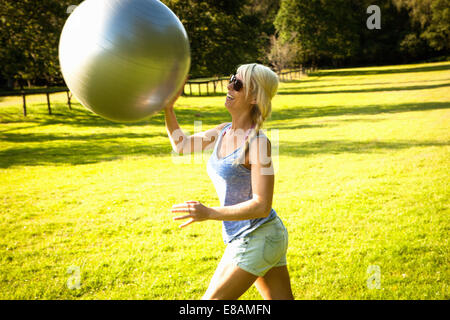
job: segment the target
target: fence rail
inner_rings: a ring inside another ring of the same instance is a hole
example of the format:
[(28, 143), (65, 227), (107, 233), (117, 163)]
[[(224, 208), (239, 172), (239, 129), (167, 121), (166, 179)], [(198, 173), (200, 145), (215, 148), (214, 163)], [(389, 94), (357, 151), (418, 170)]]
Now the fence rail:
[[(219, 94), (226, 94), (229, 77), (218, 77), (214, 79), (201, 80), (199, 79), (188, 80), (184, 88), (183, 95), (188, 96), (207, 96)], [(291, 70), (278, 73), (279, 78), (281, 82), (287, 81), (291, 81), (295, 79), (299, 79), (311, 70), (309, 69), (301, 68), (299, 69)]]
[[(193, 79), (187, 81), (183, 89), (183, 96), (203, 96), (222, 95), (226, 94), (229, 77), (218, 77), (216, 78), (211, 78), (203, 80), (201, 79)], [(27, 117), (27, 106), (26, 97), (30, 95), (46, 95), (47, 106), (49, 115), (52, 114), (50, 94), (57, 93), (66, 92), (67, 98), (67, 104), (70, 110), (72, 110), (72, 94), (68, 88), (64, 87), (65, 88), (45, 88), (39, 89), (23, 90), (0, 92), (0, 96), (22, 96), (23, 115)], [(290, 81), (301, 78), (303, 76), (309, 71), (304, 68), (298, 69), (277, 73), (281, 82)]]
[(27, 116), (27, 112), (26, 97), (32, 95), (46, 95), (47, 105), (49, 115), (53, 114), (52, 113), (51, 106), (50, 94), (57, 93), (66, 92), (67, 98), (67, 103), (70, 110), (72, 110), (72, 103), (71, 105), (72, 94), (68, 88), (58, 88), (60, 89), (52, 88), (45, 88), (43, 89), (25, 90), (0, 92), (0, 96), (21, 96), (22, 100), (23, 112), (24, 116)]

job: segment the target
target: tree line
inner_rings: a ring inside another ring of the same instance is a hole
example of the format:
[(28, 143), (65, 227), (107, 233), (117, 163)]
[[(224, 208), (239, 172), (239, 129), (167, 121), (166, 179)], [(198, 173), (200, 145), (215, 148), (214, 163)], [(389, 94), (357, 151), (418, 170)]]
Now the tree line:
[[(192, 60), (190, 77), (195, 78), (229, 74), (235, 70), (237, 65), (250, 62), (261, 62), (279, 70), (300, 65), (329, 66), (350, 66), (372, 64), (389, 64), (410, 62), (449, 55), (450, 0), (379, 0), (375, 1), (361, 0), (163, 0), (177, 15), (185, 27), (190, 40)], [(78, 0), (1, 0), (0, 8), (0, 88), (16, 88), (20, 86), (64, 85), (58, 62), (58, 45), (60, 33), (69, 14), (68, 7), (82, 3)], [(367, 28), (367, 7), (373, 4), (379, 6), (381, 14), (381, 28), (373, 30)]]
[[(449, 53), (450, 41), (450, 0), (295, 0), (282, 0), (281, 5), (274, 21), (277, 32), (276, 42), (286, 51), (290, 53), (286, 58), (287, 62), (306, 63), (315, 64), (321, 66), (351, 66), (373, 64), (387, 64), (404, 63), (436, 57), (446, 57)], [(372, 5), (378, 6), (380, 14), (380, 29), (368, 29), (367, 24), (368, 15), (367, 8)]]

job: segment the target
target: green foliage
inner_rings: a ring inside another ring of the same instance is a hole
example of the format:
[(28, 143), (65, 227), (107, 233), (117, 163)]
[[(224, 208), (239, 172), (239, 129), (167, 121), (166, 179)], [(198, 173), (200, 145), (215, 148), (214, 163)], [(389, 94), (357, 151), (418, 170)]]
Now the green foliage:
[[(177, 15), (184, 25), (190, 39), (192, 58), (190, 77), (194, 78), (228, 74), (234, 71), (239, 64), (254, 62), (264, 63), (278, 69), (302, 63), (333, 66), (395, 63), (448, 55), (450, 48), (450, 0), (379, 0), (376, 4), (381, 7), (382, 21), (382, 30), (368, 30), (366, 26), (367, 7), (373, 3), (369, 0), (173, 0), (163, 0)], [(0, 4), (0, 87), (12, 87), (19, 84), (38, 85), (63, 85), (58, 58), (58, 42), (63, 25), (68, 16), (67, 9), (70, 5), (78, 5), (82, 0), (2, 0)]]
[(380, 63), (392, 63), (417, 59), (422, 59), (438, 54), (445, 54), (449, 48), (449, 35), (450, 11), (449, 0), (426, 1), (416, 0), (380, 0), (375, 3), (381, 8), (381, 30), (369, 30), (366, 26), (367, 15), (366, 10), (373, 2), (368, 0), (283, 0), (275, 22), (276, 29), (282, 39), (286, 41), (294, 36), (296, 44), (299, 49), (297, 58), (298, 62), (326, 65), (334, 65)]
[(66, 11), (69, 4), (75, 4), (81, 1), (64, 1), (44, 0), (40, 1), (28, 0), (3, 0), (0, 4), (0, 59), (1, 63), (0, 78), (6, 79), (10, 88), (16, 80), (23, 80), (29, 82), (43, 81), (47, 84), (61, 83), (62, 78), (59, 70), (58, 55), (57, 51), (60, 33), (67, 15)]
[(398, 9), (406, 9), (410, 17), (412, 29), (415, 31), (415, 35), (408, 34), (405, 38), (405, 44), (410, 42), (414, 48), (419, 41), (420, 40), (416, 39), (412, 42), (411, 39), (421, 37), (422, 45), (425, 44), (434, 49), (443, 53), (450, 51), (450, 0), (393, 0)]
[(192, 78), (228, 74), (234, 71), (239, 64), (257, 61), (264, 56), (264, 51), (260, 51), (267, 47), (268, 38), (263, 35), (268, 30), (267, 19), (261, 11), (265, 9), (264, 14), (268, 9), (256, 6), (252, 10), (248, 10), (253, 2), (249, 1), (222, 1), (166, 0), (165, 2), (179, 17), (186, 29), (191, 43), (192, 65), (190, 74)]
[(294, 36), (294, 40), (300, 48), (297, 59), (301, 62), (310, 62), (315, 65), (319, 62), (332, 61), (341, 61), (356, 54), (358, 47), (358, 33), (354, 31), (359, 28), (357, 17), (359, 11), (355, 7), (354, 1), (342, 0), (283, 0), (280, 9), (274, 23), (282, 39), (286, 41)]
[[(369, 0), (365, 0), (361, 3), (360, 12), (363, 13), (359, 16), (360, 26), (357, 31), (359, 35), (359, 53), (353, 60), (358, 64), (364, 64), (373, 63), (380, 64), (404, 62), (410, 61), (401, 48), (401, 42), (404, 37), (410, 30), (410, 20), (405, 10), (398, 10), (391, 0), (381, 0), (376, 3), (380, 7), (381, 13), (381, 29), (369, 30), (366, 25), (366, 20), (369, 16), (366, 12), (366, 8), (373, 2)], [(412, 60), (422, 58), (419, 56), (415, 56)]]
[[(190, 38), (192, 58), (191, 78), (228, 74), (234, 71), (239, 64), (257, 61), (264, 62), (269, 40), (268, 36), (274, 32), (272, 21), (277, 9), (278, 1), (235, 0), (219, 1), (205, 0), (201, 1), (189, 0), (169, 0), (164, 1), (178, 16), (184, 25)], [(1, 63), (0, 78), (0, 85), (11, 87), (17, 81), (26, 81), (30, 84), (42, 83), (51, 85), (62, 82), (57, 52), (60, 33), (68, 16), (67, 9), (70, 5), (78, 5), (81, 1), (64, 0), (45, 0), (41, 1), (27, 0), (5, 0), (0, 3), (0, 59)]]
[(429, 45), (437, 50), (449, 52), (450, 48), (450, 0), (436, 0), (432, 2), (430, 7), (431, 11), (431, 15), (430, 22), (422, 34), (422, 37), (428, 41)]

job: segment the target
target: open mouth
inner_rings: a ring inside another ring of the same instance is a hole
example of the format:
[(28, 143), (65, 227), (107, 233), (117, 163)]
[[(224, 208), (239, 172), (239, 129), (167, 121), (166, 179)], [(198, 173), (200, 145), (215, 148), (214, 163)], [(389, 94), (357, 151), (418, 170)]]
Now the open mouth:
[(227, 94), (226, 98), (229, 100), (234, 100), (235, 98), (229, 94)]

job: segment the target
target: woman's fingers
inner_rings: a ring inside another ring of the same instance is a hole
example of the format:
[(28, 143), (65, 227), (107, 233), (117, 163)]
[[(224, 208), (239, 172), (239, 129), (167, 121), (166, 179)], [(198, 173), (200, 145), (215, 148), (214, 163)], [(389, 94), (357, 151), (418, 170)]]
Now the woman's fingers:
[(186, 215), (182, 216), (174, 217), (173, 220), (180, 220), (185, 219), (193, 216), (191, 215)]
[(192, 200), (188, 201), (184, 202), (186, 203), (177, 204), (173, 205), (171, 211), (172, 213), (181, 212), (190, 212), (194, 209), (192, 205), (192, 204), (196, 204), (200, 202), (196, 201), (193, 201)]
[(173, 220), (180, 220), (184, 219), (191, 218), (190, 220), (186, 222), (179, 226), (179, 228), (182, 228), (194, 222), (195, 221), (194, 218), (193, 219), (191, 215), (184, 215), (186, 216), (182, 216), (174, 217)]
[(179, 226), (179, 228), (181, 228), (185, 227), (190, 224), (194, 222), (194, 219), (192, 219)]
[(176, 204), (172, 206), (173, 210), (175, 208), (182, 208), (187, 207), (187, 203), (184, 203), (180, 204)]
[(191, 200), (180, 204), (176, 204), (172, 206), (173, 209), (182, 208), (188, 208), (189, 206), (189, 204), (195, 204), (200, 202)]
[(190, 212), (190, 209), (188, 208), (180, 208), (176, 209), (171, 209), (172, 214), (173, 213), (182, 212)]
[(181, 212), (185, 213), (189, 213), (190, 214), (174, 217), (173, 220), (180, 220), (190, 218), (192, 218), (189, 220), (178, 227), (183, 228), (196, 221), (195, 216), (195, 210), (193, 206), (193, 204), (197, 204), (200, 202), (191, 200), (180, 204), (176, 204), (172, 206), (171, 212), (174, 213), (181, 213)]
[(173, 206), (171, 210), (172, 213), (185, 212), (190, 212), (190, 209), (189, 204), (183, 203), (184, 204), (179, 204), (173, 205)]

